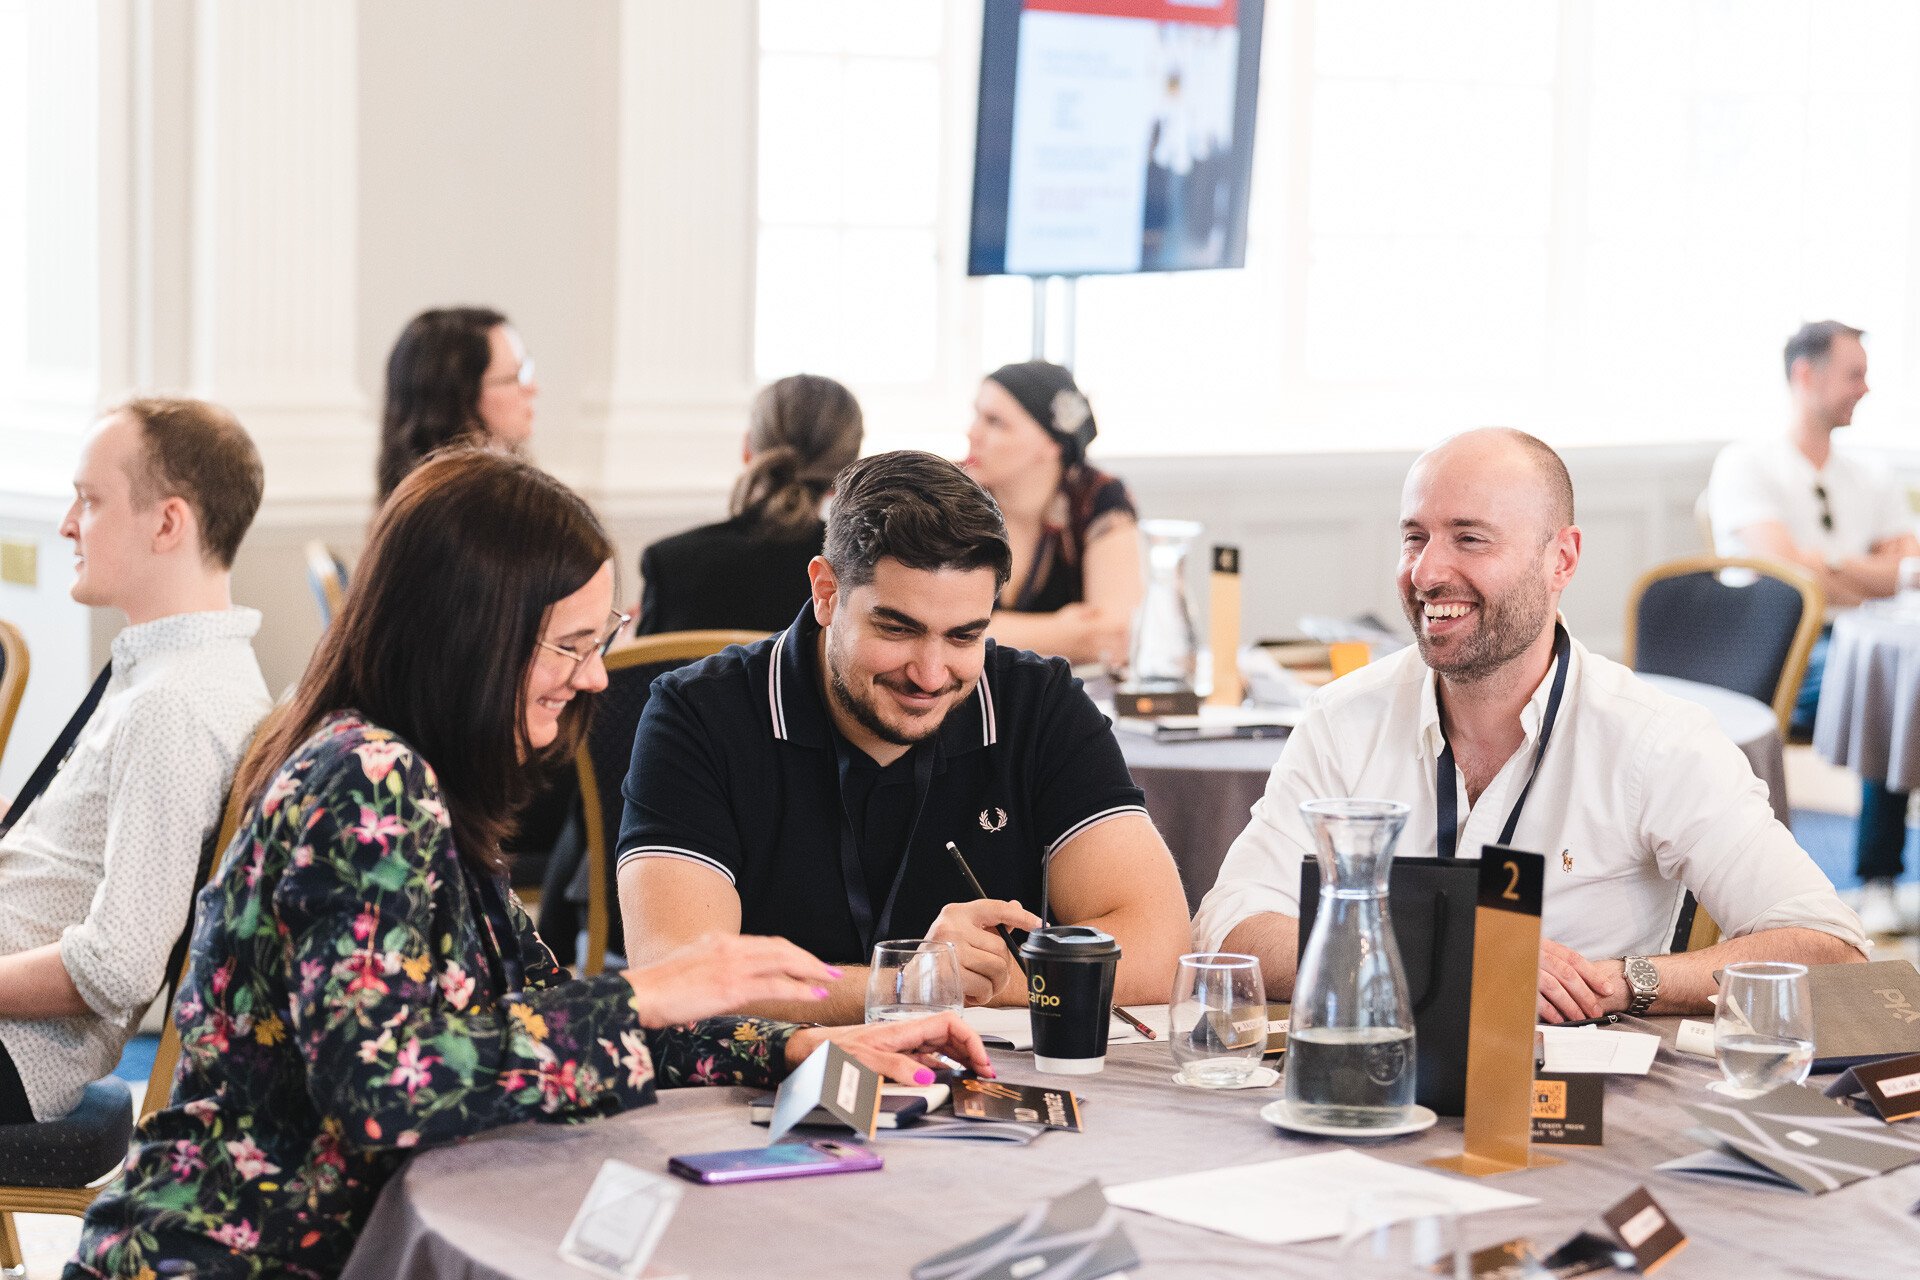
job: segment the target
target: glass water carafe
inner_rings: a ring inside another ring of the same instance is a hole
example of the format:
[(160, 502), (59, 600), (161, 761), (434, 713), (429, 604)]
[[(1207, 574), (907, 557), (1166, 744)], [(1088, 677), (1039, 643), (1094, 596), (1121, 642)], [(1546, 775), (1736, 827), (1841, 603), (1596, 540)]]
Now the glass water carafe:
[(1285, 1095), (1291, 1114), (1307, 1123), (1358, 1130), (1393, 1127), (1410, 1119), (1415, 1099), (1415, 1032), (1406, 978), (1389, 911), (1388, 890), (1393, 848), (1410, 812), (1404, 803), (1360, 799), (1320, 799), (1299, 806), (1315, 842), (1321, 885), (1317, 914), (1296, 976), (1285, 1068)]
[(1145, 540), (1148, 577), (1144, 598), (1135, 618), (1130, 655), (1128, 688), (1193, 690), (1197, 668), (1198, 641), (1186, 589), (1186, 564), (1191, 544), (1203, 531), (1197, 522), (1159, 519), (1143, 521), (1139, 527)]

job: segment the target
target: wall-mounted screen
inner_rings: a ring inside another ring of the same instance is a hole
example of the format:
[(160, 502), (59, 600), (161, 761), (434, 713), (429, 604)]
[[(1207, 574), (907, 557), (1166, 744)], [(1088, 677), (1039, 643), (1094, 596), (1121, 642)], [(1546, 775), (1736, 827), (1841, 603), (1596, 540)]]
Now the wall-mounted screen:
[(985, 0), (969, 262), (969, 275), (1078, 275), (1223, 268), (1243, 266), (1264, 0)]

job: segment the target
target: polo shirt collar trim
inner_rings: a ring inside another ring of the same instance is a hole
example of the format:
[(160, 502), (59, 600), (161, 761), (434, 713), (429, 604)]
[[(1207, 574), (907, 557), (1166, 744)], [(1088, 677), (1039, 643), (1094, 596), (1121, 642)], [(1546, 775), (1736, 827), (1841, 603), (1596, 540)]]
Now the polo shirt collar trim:
[[(792, 625), (775, 639), (771, 650), (766, 690), (773, 738), (815, 748), (830, 745), (830, 722), (822, 698), (817, 665), (813, 657), (822, 628), (814, 620), (810, 604), (804, 606)], [(998, 743), (997, 713), (985, 663), (974, 692), (951, 711), (938, 732), (944, 752), (950, 756)]]
[[(1422, 758), (1430, 761), (1437, 760), (1446, 744), (1441, 724), (1437, 699), (1437, 675), (1428, 667), (1421, 683), (1420, 698), (1419, 748)], [(1551, 693), (1553, 668), (1551, 664), (1519, 714), (1523, 735), (1522, 751), (1536, 744)], [(1583, 647), (1569, 633), (1568, 672), (1569, 700), (1578, 686)], [(1557, 621), (1564, 627), (1564, 617), (1557, 614)]]

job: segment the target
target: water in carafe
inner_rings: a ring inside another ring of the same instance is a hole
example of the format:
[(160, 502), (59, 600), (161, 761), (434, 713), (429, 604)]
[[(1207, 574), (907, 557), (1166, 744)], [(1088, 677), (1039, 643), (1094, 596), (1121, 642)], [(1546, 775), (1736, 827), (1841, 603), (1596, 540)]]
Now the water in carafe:
[(1285, 1068), (1285, 1096), (1292, 1115), (1306, 1123), (1358, 1130), (1385, 1128), (1403, 1124), (1413, 1113), (1416, 1075), (1415, 1033), (1405, 974), (1391, 922), (1387, 894), (1393, 847), (1407, 818), (1408, 807), (1394, 802), (1365, 800), (1313, 800), (1300, 807), (1314, 838), (1321, 877), (1319, 907), (1296, 977)]

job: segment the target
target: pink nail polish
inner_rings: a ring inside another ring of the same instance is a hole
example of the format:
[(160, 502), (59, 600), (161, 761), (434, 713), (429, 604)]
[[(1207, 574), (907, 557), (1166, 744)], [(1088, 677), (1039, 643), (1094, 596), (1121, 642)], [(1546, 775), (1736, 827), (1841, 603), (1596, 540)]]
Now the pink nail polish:
[(827, 988), (817, 986), (812, 988), (814, 998), (822, 1000), (827, 999), (830, 993)]
[(844, 975), (844, 971), (837, 967), (829, 966), (827, 971), (830, 978), (836, 980), (841, 979)]
[(934, 1079), (934, 1073), (928, 1069), (923, 1068), (915, 1072), (914, 1079), (915, 1085), (928, 1085), (932, 1083)]

